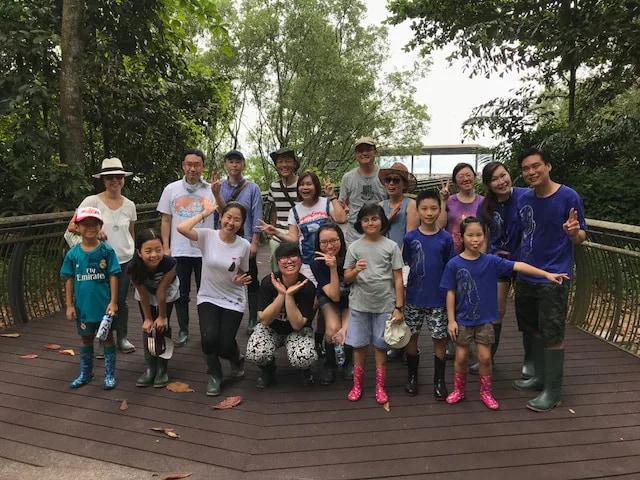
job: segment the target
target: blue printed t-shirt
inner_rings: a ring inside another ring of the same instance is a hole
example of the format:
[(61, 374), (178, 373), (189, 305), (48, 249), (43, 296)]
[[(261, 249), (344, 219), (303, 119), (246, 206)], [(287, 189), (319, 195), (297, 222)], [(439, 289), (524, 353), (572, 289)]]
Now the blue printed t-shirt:
[(518, 260), (519, 249), (521, 240), (522, 228), (518, 212), (518, 203), (520, 198), (531, 189), (520, 187), (513, 187), (511, 196), (505, 201), (496, 203), (493, 215), (487, 225), (487, 220), (482, 214), (482, 204), (478, 207), (477, 216), (483, 224), (488, 226), (490, 233), (489, 243), (487, 253), (494, 254), (498, 251), (509, 252), (509, 255), (504, 257), (514, 261)]
[(455, 317), (457, 324), (465, 326), (477, 326), (495, 322), (498, 317), (497, 290), (497, 278), (511, 276), (515, 262), (492, 255), (482, 254), (475, 260), (467, 260), (458, 255), (452, 258), (445, 267), (440, 286), (447, 290), (455, 290)]
[(115, 251), (103, 241), (93, 250), (86, 252), (79, 244), (70, 249), (65, 256), (59, 275), (64, 278), (72, 278), (74, 283), (74, 304), (78, 321), (85, 323), (95, 323), (100, 322), (111, 299), (110, 288), (110, 277), (118, 275), (121, 271)]
[(444, 307), (446, 303), (446, 290), (440, 288), (440, 282), (445, 267), (454, 254), (454, 248), (452, 236), (446, 230), (440, 229), (436, 234), (424, 234), (418, 228), (407, 233), (404, 238), (402, 254), (404, 262), (410, 266), (406, 292), (406, 300), (408, 304), (423, 307)]
[[(313, 260), (310, 266), (317, 283), (317, 294), (318, 298), (323, 297), (332, 302), (323, 291), (323, 287), (329, 284), (331, 279), (331, 275), (330, 270), (323, 261), (319, 261)], [(337, 272), (338, 272), (340, 296), (340, 302), (346, 302), (343, 304), (348, 304), (348, 298), (350, 290), (350, 286), (344, 280), (344, 268), (342, 265), (338, 265)]]
[[(584, 208), (580, 196), (572, 189), (564, 185), (560, 185), (559, 189), (548, 197), (538, 198), (533, 190), (526, 191), (520, 198), (518, 205), (519, 215), (522, 227), (522, 238), (520, 250), (520, 260), (552, 273), (567, 273), (570, 277), (572, 273), (574, 247), (564, 230), (563, 225), (569, 217), (570, 208), (574, 208), (577, 212), (580, 228), (586, 231)], [(551, 283), (547, 279), (519, 273), (519, 278), (532, 283)]]

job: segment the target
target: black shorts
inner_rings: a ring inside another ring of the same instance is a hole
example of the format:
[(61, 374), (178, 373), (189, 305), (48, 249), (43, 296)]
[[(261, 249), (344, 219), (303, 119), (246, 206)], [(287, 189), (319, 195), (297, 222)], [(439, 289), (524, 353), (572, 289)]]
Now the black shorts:
[(547, 344), (563, 342), (565, 334), (565, 326), (568, 309), (568, 298), (570, 286), (570, 282), (566, 281), (561, 285), (550, 283), (534, 283), (517, 279), (515, 287), (515, 302), (516, 316), (519, 330), (524, 332), (539, 333)]

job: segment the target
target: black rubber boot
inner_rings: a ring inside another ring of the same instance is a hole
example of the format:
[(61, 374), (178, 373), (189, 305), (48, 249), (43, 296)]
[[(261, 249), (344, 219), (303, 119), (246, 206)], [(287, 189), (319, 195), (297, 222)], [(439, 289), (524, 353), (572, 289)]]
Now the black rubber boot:
[(411, 355), (406, 352), (408, 375), (408, 381), (405, 387), (405, 391), (408, 395), (413, 396), (417, 395), (418, 391), (418, 377), (419, 355)]
[(240, 379), (244, 378), (245, 374), (244, 366), (245, 362), (245, 358), (238, 349), (235, 359), (230, 360), (231, 370), (231, 377), (235, 379)]
[(147, 387), (154, 384), (154, 380), (156, 376), (157, 362), (158, 358), (151, 355), (148, 350), (147, 345), (148, 339), (148, 335), (145, 331), (142, 336), (144, 348), (144, 358), (146, 370), (136, 381), (136, 387)]
[(331, 385), (335, 380), (337, 367), (336, 363), (335, 348), (335, 344), (329, 344), (325, 342), (325, 351), (326, 351), (323, 371), (320, 377), (320, 384), (326, 386)]
[(348, 345), (344, 345), (345, 353), (345, 362), (343, 368), (343, 378), (350, 381), (353, 380), (354, 371), (353, 358), (353, 347)]
[(223, 377), (221, 364), (217, 353), (213, 353), (211, 354), (205, 355), (206, 361), (208, 368), (208, 382), (206, 390), (206, 395), (211, 396), (218, 396), (221, 391)]
[(534, 375), (528, 379), (515, 380), (512, 384), (514, 389), (523, 391), (542, 390), (544, 386), (545, 353), (545, 345), (541, 336), (533, 336), (531, 347), (532, 358), (534, 366)]
[(534, 399), (530, 400), (527, 404), (528, 409), (538, 412), (546, 412), (551, 410), (555, 407), (561, 405), (562, 401), (561, 391), (563, 376), (564, 354), (564, 349), (545, 349), (544, 356), (544, 390)]
[(434, 395), (435, 399), (441, 401), (446, 399), (448, 395), (448, 392), (445, 380), (446, 364), (446, 359), (441, 359), (434, 355)]
[(189, 303), (180, 303), (176, 302), (175, 304), (176, 314), (179, 326), (179, 331), (177, 339), (174, 342), (175, 346), (179, 347), (183, 346), (187, 343), (188, 339), (189, 329)]
[(253, 332), (257, 324), (258, 298), (258, 291), (249, 291), (247, 300), (249, 312), (249, 316), (246, 331), (247, 335), (251, 335)]
[(524, 360), (521, 375), (523, 379), (528, 379), (534, 376), (535, 372), (535, 365), (533, 359), (532, 344), (534, 335), (530, 332), (522, 332), (524, 353)]
[(276, 370), (275, 359), (272, 359), (268, 364), (260, 367), (261, 371), (261, 375), (258, 379), (256, 385), (257, 388), (264, 389), (269, 387), (275, 383), (275, 372)]

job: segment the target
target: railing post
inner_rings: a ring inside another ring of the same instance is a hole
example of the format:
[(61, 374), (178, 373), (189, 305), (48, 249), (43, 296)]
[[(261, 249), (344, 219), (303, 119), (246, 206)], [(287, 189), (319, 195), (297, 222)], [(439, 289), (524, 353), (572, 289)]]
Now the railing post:
[(8, 300), (14, 323), (28, 323), (28, 318), (25, 303), (24, 274), (24, 270), (26, 254), (29, 244), (28, 242), (21, 242), (16, 244), (12, 251), (9, 264), (8, 279)]
[(570, 323), (576, 325), (583, 325), (586, 319), (589, 309), (593, 283), (593, 276), (591, 272), (584, 247), (581, 245), (576, 245), (574, 249), (575, 272), (574, 279), (575, 288), (573, 300), (573, 307), (571, 311)]

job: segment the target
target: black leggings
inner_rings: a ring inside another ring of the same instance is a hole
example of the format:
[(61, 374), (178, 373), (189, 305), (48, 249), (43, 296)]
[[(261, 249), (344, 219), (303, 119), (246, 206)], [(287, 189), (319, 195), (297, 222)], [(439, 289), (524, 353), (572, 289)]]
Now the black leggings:
[(217, 353), (219, 357), (227, 359), (236, 359), (239, 352), (235, 338), (244, 313), (220, 307), (208, 302), (205, 302), (198, 305), (199, 324), (201, 335), (201, 346), (203, 353), (207, 355)]

